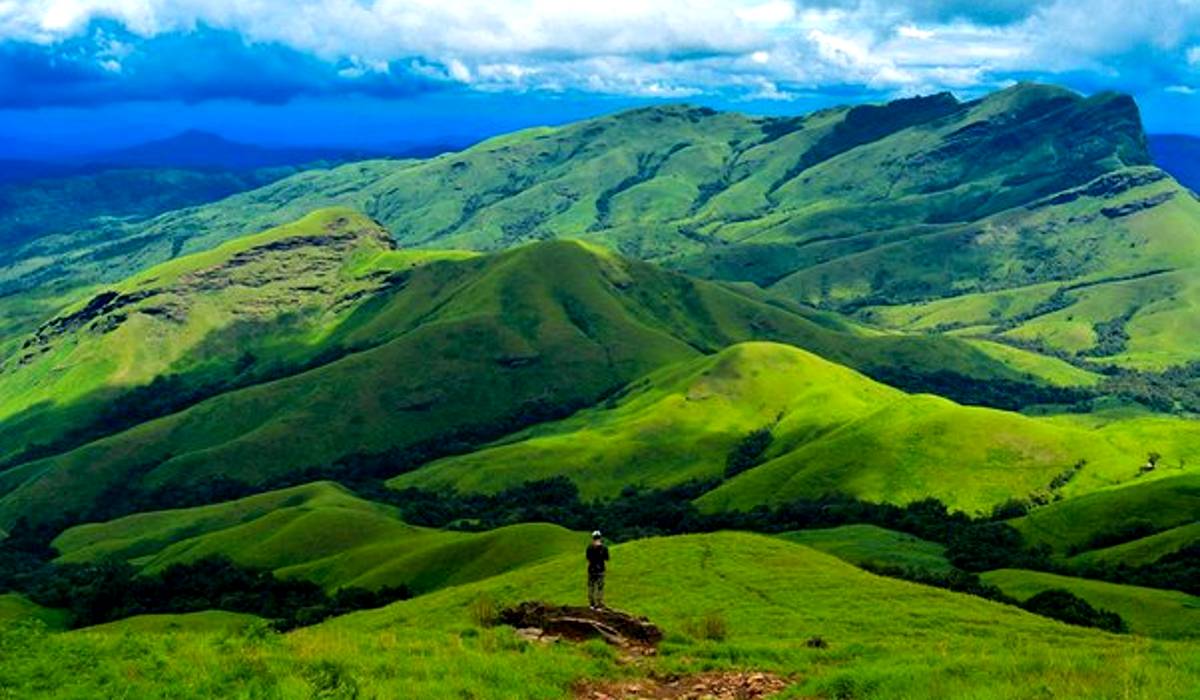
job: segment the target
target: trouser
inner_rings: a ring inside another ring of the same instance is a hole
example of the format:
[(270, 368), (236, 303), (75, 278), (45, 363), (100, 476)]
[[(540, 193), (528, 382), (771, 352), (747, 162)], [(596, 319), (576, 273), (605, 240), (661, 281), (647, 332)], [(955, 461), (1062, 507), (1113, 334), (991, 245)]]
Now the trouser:
[(604, 587), (605, 573), (588, 573), (588, 593), (589, 605), (593, 607), (603, 607)]

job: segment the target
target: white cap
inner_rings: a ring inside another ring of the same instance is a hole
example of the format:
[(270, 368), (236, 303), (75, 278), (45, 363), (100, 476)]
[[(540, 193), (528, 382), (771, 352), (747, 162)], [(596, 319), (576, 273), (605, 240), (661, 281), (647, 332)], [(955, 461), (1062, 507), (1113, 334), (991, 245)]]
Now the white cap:
[(593, 531), (591, 536), (595, 539), (597, 538), (601, 538), (602, 534), (600, 530), (597, 530)]

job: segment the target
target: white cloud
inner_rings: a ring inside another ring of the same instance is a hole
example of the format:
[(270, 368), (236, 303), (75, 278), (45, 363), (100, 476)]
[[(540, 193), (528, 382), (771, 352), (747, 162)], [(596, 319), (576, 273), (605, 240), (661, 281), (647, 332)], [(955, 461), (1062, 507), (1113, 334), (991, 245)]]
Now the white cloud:
[(1185, 95), (1193, 95), (1197, 93), (1197, 89), (1193, 87), (1185, 85), (1172, 85), (1163, 89), (1169, 93)]
[[(999, 85), (1013, 73), (1085, 71), (1119, 80), (1150, 60), (1166, 82), (1189, 83), (1183, 72), (1200, 65), (1200, 0), (1046, 0), (978, 2), (835, 0), (807, 3), (785, 0), (308, 0), (0, 0), (0, 38), (48, 43), (85, 32), (93, 19), (113, 20), (142, 36), (193, 29), (199, 24), (238, 31), (250, 42), (277, 42), (349, 65), (341, 70), (347, 76), (375, 73), (392, 61), (413, 62), (416, 71), (483, 89), (556, 90), (576, 88), (623, 94), (681, 95), (714, 90), (741, 90), (746, 95), (789, 94), (839, 83), (898, 91)], [(122, 56), (108, 53), (95, 59), (110, 70), (120, 69)]]

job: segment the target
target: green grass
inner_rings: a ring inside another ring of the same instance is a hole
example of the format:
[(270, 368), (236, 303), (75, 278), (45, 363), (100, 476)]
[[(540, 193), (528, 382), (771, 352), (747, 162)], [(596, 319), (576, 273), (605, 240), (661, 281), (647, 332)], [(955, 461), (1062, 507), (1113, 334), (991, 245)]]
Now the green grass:
[[(335, 320), (325, 319), (318, 332), (323, 341), (300, 344), (303, 349), (336, 348), (346, 356), (282, 378), (228, 391), (182, 411), (64, 453), (0, 473), (0, 527), (23, 514), (37, 519), (50, 512), (39, 504), (83, 511), (107, 486), (137, 481), (151, 489), (196, 482), (220, 475), (263, 486), (310, 468), (327, 468), (348, 454), (404, 450), (468, 433), (498, 438), (516, 423), (588, 406), (626, 383), (656, 369), (755, 338), (790, 343), (870, 372), (895, 366), (928, 367), (974, 377), (1013, 378), (1020, 376), (981, 352), (953, 339), (861, 333), (829, 322), (826, 316), (781, 307), (721, 285), (694, 280), (578, 242), (547, 242), (495, 255), (440, 258), (408, 270)], [(0, 427), (14, 437), (36, 433), (49, 422), (58, 431), (70, 431), (91, 404), (81, 401), (38, 420), (15, 421)], [(153, 343), (125, 343), (76, 369), (96, 376), (124, 356), (150, 353)], [(311, 356), (266, 329), (260, 342), (261, 356), (279, 362)], [(126, 283), (131, 289), (153, 278), (184, 280), (197, 259), (183, 258)], [(221, 331), (224, 362), (237, 362), (244, 340), (227, 326)], [(391, 253), (352, 252), (341, 264), (355, 270), (378, 264)], [(17, 369), (14, 378), (40, 388), (35, 372)], [(86, 332), (76, 338), (80, 348), (104, 347)], [(200, 255), (219, 261), (229, 248)], [(230, 243), (233, 247), (253, 245), (253, 240)]]
[(47, 608), (36, 604), (19, 594), (15, 593), (0, 594), (0, 627), (10, 625), (35, 621), (52, 630), (59, 630), (66, 629), (69, 621), (69, 613), (65, 611)]
[(115, 558), (127, 560), (150, 574), (172, 564), (188, 562), (210, 556), (225, 556), (242, 565), (271, 571), (280, 577), (309, 579), (330, 591), (349, 586), (372, 588), (406, 585), (418, 593), (482, 579), (561, 554), (583, 551), (587, 536), (547, 524), (521, 524), (480, 533), (445, 531), (414, 527), (401, 521), (393, 508), (357, 498), (336, 484), (321, 482), (197, 508), (141, 513), (105, 523), (82, 525), (67, 530), (53, 542), (62, 562), (87, 562)]
[[(932, 496), (957, 509), (981, 514), (1010, 498), (1026, 498), (1038, 492), (1050, 498), (1050, 482), (1067, 470), (1075, 478), (1058, 492), (1067, 497), (1137, 481), (1138, 468), (1152, 450), (1165, 455), (1163, 464), (1195, 464), (1199, 424), (1186, 419), (1139, 417), (1096, 424), (1077, 419), (1037, 418), (995, 410), (961, 406), (937, 397), (905, 394), (797, 348), (767, 343), (738, 344), (716, 355), (669, 366), (633, 383), (615, 399), (558, 422), (539, 425), (471, 453), (439, 460), (390, 480), (392, 488), (416, 487), (492, 493), (531, 480), (567, 475), (586, 497), (613, 497), (629, 484), (663, 489), (689, 480), (722, 477), (732, 448), (750, 432), (767, 427), (773, 435), (761, 465), (731, 479), (697, 501), (705, 510), (740, 509), (839, 492), (872, 501), (904, 503)], [(1077, 473), (1071, 468), (1082, 460), (1086, 464)]]
[(74, 635), (100, 633), (104, 634), (137, 636), (173, 634), (183, 632), (190, 634), (213, 634), (230, 635), (266, 625), (266, 621), (253, 615), (212, 610), (191, 613), (139, 615), (74, 631)]
[(1071, 546), (1085, 547), (1094, 536), (1131, 521), (1145, 521), (1159, 529), (1164, 530), (1194, 523), (1200, 510), (1200, 475), (1193, 474), (1167, 475), (1136, 481), (1129, 485), (1090, 493), (1042, 508), (1012, 522), (1030, 542), (1049, 544), (1062, 554)]
[(1095, 565), (1099, 564), (1112, 567), (1122, 564), (1134, 567), (1151, 564), (1165, 556), (1176, 552), (1192, 544), (1200, 541), (1200, 522), (1193, 522), (1129, 542), (1104, 548), (1087, 551), (1070, 558), (1069, 562), (1073, 565)]
[[(171, 632), (155, 635), (81, 631), (53, 637), (18, 628), (0, 632), (10, 654), (0, 669), (0, 685), (14, 694), (81, 698), (116, 684), (138, 697), (205, 697), (238, 695), (281, 698), (327, 696), (454, 698), (563, 698), (577, 678), (737, 668), (772, 670), (786, 674), (796, 684), (786, 697), (928, 698), (1012, 698), (1035, 691), (1055, 698), (1188, 698), (1200, 681), (1200, 661), (1194, 644), (1120, 636), (1069, 626), (988, 601), (867, 574), (831, 556), (775, 538), (727, 533), (636, 541), (615, 547), (608, 586), (612, 606), (647, 615), (665, 629), (667, 638), (658, 656), (632, 666), (618, 663), (614, 652), (600, 644), (540, 646), (519, 641), (510, 629), (478, 629), (467, 614), (472, 602), (484, 595), (502, 603), (525, 599), (578, 602), (584, 599), (579, 560), (570, 556), (372, 611), (361, 612), (283, 636)], [(729, 636), (722, 642), (695, 640), (684, 631), (698, 618), (716, 611), (725, 618)], [(830, 645), (827, 650), (806, 648), (803, 641), (818, 634)]]
[(870, 525), (850, 525), (833, 528), (804, 530), (786, 533), (780, 536), (789, 541), (832, 555), (857, 566), (864, 565), (895, 567), (937, 572), (947, 571), (953, 568), (945, 556), (943, 546), (914, 536)]
[(1023, 601), (1045, 590), (1062, 589), (1070, 591), (1095, 607), (1115, 612), (1123, 618), (1133, 633), (1169, 639), (1200, 639), (1200, 598), (1180, 592), (1117, 584), (1033, 571), (1005, 569), (985, 573), (980, 577), (986, 582), (998, 587), (1007, 594)]

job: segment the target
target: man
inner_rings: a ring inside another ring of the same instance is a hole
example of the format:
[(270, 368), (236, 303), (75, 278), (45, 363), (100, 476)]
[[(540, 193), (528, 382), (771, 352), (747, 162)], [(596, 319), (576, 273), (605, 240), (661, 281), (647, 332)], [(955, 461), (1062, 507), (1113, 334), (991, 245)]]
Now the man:
[(604, 607), (603, 599), (606, 564), (609, 559), (609, 552), (607, 546), (603, 543), (602, 534), (598, 529), (592, 533), (592, 540), (586, 551), (586, 556), (588, 564), (588, 596), (591, 609), (598, 610)]

